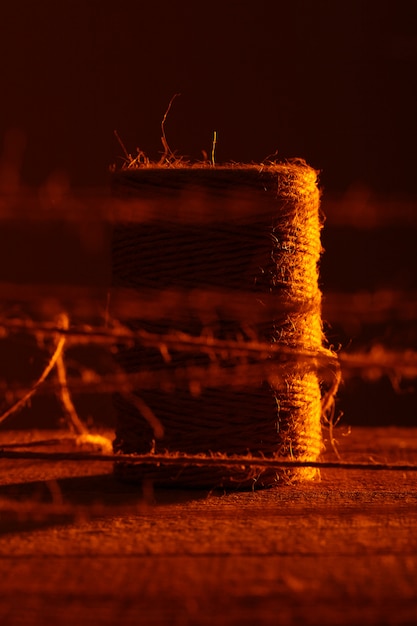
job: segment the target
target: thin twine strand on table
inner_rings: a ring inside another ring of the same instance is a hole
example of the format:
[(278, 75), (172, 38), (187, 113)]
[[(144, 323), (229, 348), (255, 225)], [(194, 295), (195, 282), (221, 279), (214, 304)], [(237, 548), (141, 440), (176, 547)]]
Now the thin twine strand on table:
[[(218, 454), (211, 456), (164, 453), (165, 454), (108, 454), (88, 452), (57, 452), (20, 450), (12, 449), (18, 447), (32, 447), (36, 445), (50, 445), (58, 443), (56, 439), (35, 442), (15, 444), (1, 444), (0, 449), (0, 458), (20, 460), (35, 460), (55, 462), (67, 462), (76, 461), (104, 463), (124, 462), (138, 466), (147, 464), (183, 467), (187, 466), (206, 467), (241, 467), (283, 469), (302, 468), (354, 470), (416, 472), (417, 464), (410, 463), (380, 462), (320, 461), (305, 461), (288, 458), (274, 458), (256, 457), (245, 455), (237, 455), (229, 456)], [(72, 441), (68, 438), (64, 441)]]

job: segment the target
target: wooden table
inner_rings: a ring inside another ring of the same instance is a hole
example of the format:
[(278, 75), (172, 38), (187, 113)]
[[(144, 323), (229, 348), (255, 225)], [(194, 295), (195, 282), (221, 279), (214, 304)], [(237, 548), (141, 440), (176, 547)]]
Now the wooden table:
[[(212, 624), (248, 626), (291, 624), (318, 625), (417, 624), (417, 472), (380, 471), (322, 470), (321, 481), (257, 492), (229, 493), (165, 490), (157, 492), (115, 482), (110, 464), (83, 462), (53, 462), (1, 459), (0, 516), (0, 623), (4, 625), (177, 625)], [(417, 463), (417, 429), (381, 428), (354, 428), (350, 436), (343, 429), (336, 434), (343, 460)], [(1, 432), (0, 446), (20, 439), (45, 437), (45, 433)], [(330, 446), (325, 458), (334, 458)]]

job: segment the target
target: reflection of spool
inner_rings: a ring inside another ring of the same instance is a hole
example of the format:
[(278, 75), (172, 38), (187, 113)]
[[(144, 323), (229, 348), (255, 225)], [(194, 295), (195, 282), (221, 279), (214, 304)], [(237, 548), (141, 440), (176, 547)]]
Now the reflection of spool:
[[(319, 194), (316, 184), (316, 173), (302, 162), (264, 166), (168, 168), (149, 168), (121, 171), (114, 179), (116, 195), (135, 198), (135, 205), (144, 217), (115, 227), (113, 242), (113, 285), (142, 291), (146, 289), (215, 290), (225, 293), (231, 299), (243, 290), (262, 308), (262, 294), (274, 294), (281, 305), (268, 323), (245, 329), (241, 322), (219, 313), (216, 321), (188, 318), (161, 319), (155, 324), (136, 319), (131, 321), (130, 328), (143, 328), (154, 333), (183, 332), (196, 336), (208, 331), (219, 339), (237, 338), (240, 332), (254, 334), (260, 339), (301, 353), (322, 351), (321, 294), (319, 290), (317, 265), (320, 253)], [(163, 426), (163, 438), (157, 440), (150, 424), (130, 401), (121, 395), (115, 397), (117, 416), (115, 451), (129, 453), (159, 452), (241, 454), (270, 457), (283, 456), (308, 461), (315, 461), (322, 450), (320, 381), (316, 372), (300, 356), (285, 363), (285, 377), (270, 377), (253, 388), (231, 389), (220, 386), (204, 388), (197, 395), (190, 390), (158, 390), (140, 392), (140, 402), (147, 405)], [(186, 467), (180, 472), (176, 469), (118, 463), (115, 472), (123, 478), (139, 480), (148, 477), (162, 484), (172, 483), (191, 486), (269, 486), (283, 479), (308, 479), (314, 477), (316, 470), (311, 468), (293, 469), (290, 474), (271, 470), (255, 471), (248, 468), (222, 468)], [(138, 345), (120, 350), (118, 357), (121, 366), (127, 373), (152, 369), (208, 367), (211, 357), (197, 352), (192, 355), (172, 350), (170, 362), (166, 363), (159, 350)], [(226, 356), (219, 365), (229, 370), (234, 364)]]

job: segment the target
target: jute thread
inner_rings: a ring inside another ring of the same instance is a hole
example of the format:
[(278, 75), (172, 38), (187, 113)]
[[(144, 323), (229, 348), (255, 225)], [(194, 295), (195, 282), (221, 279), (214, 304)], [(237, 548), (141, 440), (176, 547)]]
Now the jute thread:
[[(221, 339), (252, 332), (258, 339), (301, 353), (324, 354), (321, 315), (321, 295), (318, 285), (318, 263), (321, 250), (320, 238), (319, 197), (315, 171), (302, 162), (262, 166), (151, 168), (124, 171), (114, 176), (115, 195), (153, 201), (153, 217), (149, 222), (137, 220), (115, 226), (113, 242), (113, 282), (115, 286), (137, 290), (177, 288), (186, 290), (215, 289), (228, 293), (230, 298), (244, 289), (262, 309), (262, 296), (277, 295), (277, 312), (269, 321), (245, 329), (234, 319), (222, 317), (215, 323), (204, 325), (189, 312), (181, 316), (156, 321), (134, 318), (128, 323), (131, 330), (146, 329), (154, 333), (181, 332), (197, 337), (204, 333)], [(285, 457), (303, 461), (316, 461), (323, 447), (321, 430), (322, 391), (318, 373), (300, 358), (287, 361), (285, 377), (269, 377), (262, 384), (247, 390), (230, 390), (219, 388), (137, 392), (137, 400), (116, 393), (117, 422), (114, 450), (121, 454), (173, 453), (189, 454), (251, 455), (255, 457)], [(281, 481), (311, 479), (317, 475), (317, 468), (311, 466), (288, 469), (241, 467), (221, 469), (187, 465), (178, 469), (120, 462), (116, 464), (116, 473), (124, 479), (135, 480), (150, 478), (161, 484), (238, 487), (269, 486)], [(210, 357), (201, 351), (185, 354), (180, 350), (162, 351), (135, 343), (131, 348), (121, 347), (118, 356), (120, 367), (128, 373), (210, 365)], [(225, 355), (216, 357), (225, 372), (239, 365), (239, 360)], [(236, 206), (235, 219), (227, 221), (222, 213), (223, 201)], [(163, 429), (157, 436), (143, 409), (149, 410)], [(193, 208), (198, 218), (195, 224), (190, 218)], [(155, 218), (155, 201), (159, 206), (160, 217)], [(182, 211), (187, 219), (177, 220)], [(279, 311), (279, 301), (286, 303)]]
[[(256, 468), (272, 467), (276, 469), (285, 468), (313, 468), (327, 470), (343, 470), (380, 472), (417, 472), (417, 464), (411, 462), (391, 461), (379, 462), (372, 459), (368, 462), (339, 460), (327, 461), (302, 461), (294, 459), (287, 459), (246, 456), (200, 455), (183, 455), (168, 453), (158, 455), (154, 454), (144, 455), (118, 455), (119, 461), (124, 461), (132, 465), (155, 464), (181, 468), (188, 466), (199, 467), (225, 467), (233, 468), (245, 466)], [(35, 460), (57, 462), (114, 463), (114, 455), (104, 451), (97, 452), (88, 450), (66, 451), (31, 450), (30, 448), (53, 446), (60, 444), (78, 446), (78, 438), (61, 437), (53, 439), (21, 443), (2, 444), (0, 448), (0, 459), (8, 459), (30, 461)], [(91, 444), (96, 443), (96, 449), (103, 447), (103, 437), (96, 436), (96, 442), (92, 439)], [(90, 445), (90, 449), (95, 449)], [(94, 507), (94, 504), (88, 506)]]

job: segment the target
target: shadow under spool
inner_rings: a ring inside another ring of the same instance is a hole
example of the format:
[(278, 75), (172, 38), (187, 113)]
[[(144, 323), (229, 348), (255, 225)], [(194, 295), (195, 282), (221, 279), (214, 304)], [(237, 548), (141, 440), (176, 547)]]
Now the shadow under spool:
[[(320, 352), (322, 348), (321, 295), (318, 285), (318, 265), (320, 250), (319, 194), (316, 183), (316, 172), (302, 162), (264, 166), (199, 167), (127, 169), (116, 174), (113, 180), (113, 193), (131, 203), (132, 221), (114, 225), (112, 253), (113, 285), (140, 291), (169, 289), (222, 291), (231, 299), (239, 292), (245, 291), (262, 307), (262, 294), (277, 294), (277, 310), (271, 322), (242, 327), (242, 322), (229, 317), (219, 308), (216, 318), (197, 319), (192, 312), (156, 321), (132, 319), (128, 326), (161, 335), (182, 332), (194, 336), (208, 335), (220, 339), (251, 337), (298, 351)], [(120, 479), (138, 481), (151, 478), (156, 484), (197, 487), (266, 487), (284, 481), (314, 478), (316, 470), (312, 468), (281, 470), (227, 467), (227, 455), (282, 456), (315, 462), (322, 449), (321, 422), (321, 393), (318, 373), (300, 357), (284, 363), (284, 376), (271, 376), (251, 387), (227, 387), (137, 390), (140, 405), (121, 393), (114, 396), (117, 419), (114, 452), (137, 454), (155, 452), (225, 455), (225, 465), (218, 468), (185, 465), (180, 471), (167, 467), (116, 462), (115, 473)], [(137, 344), (119, 347), (117, 362), (126, 373), (209, 366), (213, 357), (196, 349), (194, 353), (171, 350), (168, 362), (159, 348)], [(163, 426), (163, 436), (157, 439), (152, 426), (139, 409), (144, 402)], [(237, 362), (226, 355), (218, 357), (220, 368), (233, 368)]]

